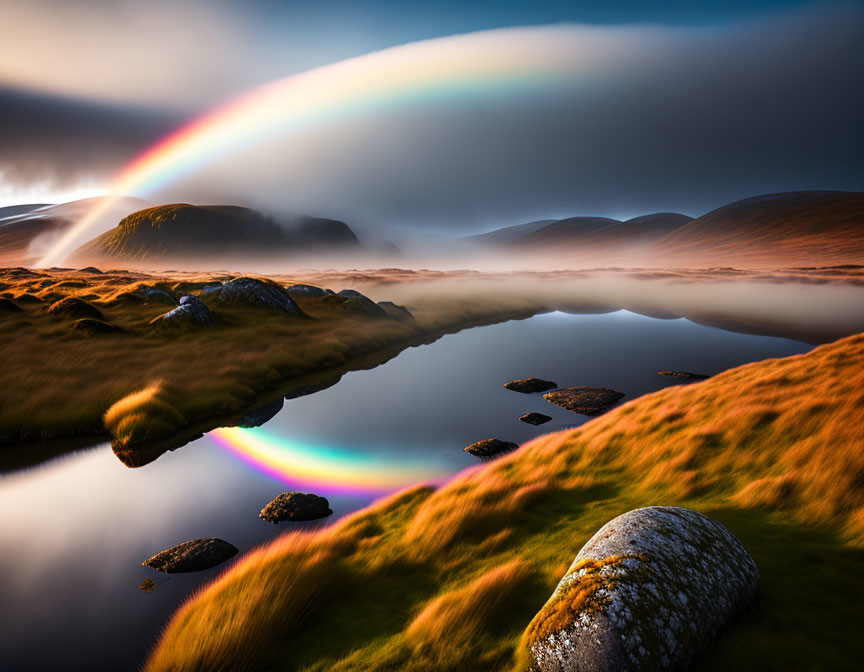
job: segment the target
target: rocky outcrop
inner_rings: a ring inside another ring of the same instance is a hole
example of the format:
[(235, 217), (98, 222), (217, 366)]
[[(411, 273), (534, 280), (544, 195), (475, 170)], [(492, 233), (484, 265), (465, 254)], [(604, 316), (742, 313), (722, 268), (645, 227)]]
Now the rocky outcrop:
[(103, 315), (99, 309), (85, 301), (74, 297), (67, 297), (54, 302), (46, 311), (53, 316), (68, 318), (74, 320), (88, 318), (98, 320), (104, 320)]
[(201, 290), (204, 295), (209, 294), (221, 291), (223, 285), (220, 281), (219, 282), (206, 285)]
[(206, 305), (197, 298), (191, 295), (186, 295), (180, 298), (180, 306), (152, 320), (150, 324), (156, 326), (179, 327), (211, 327), (216, 325), (217, 321)]
[(144, 297), (148, 303), (164, 303), (170, 305), (178, 305), (177, 299), (166, 291), (158, 288), (147, 287), (143, 289)]
[(287, 287), (286, 290), (291, 296), (305, 298), (319, 298), (333, 293), (331, 290), (312, 285), (299, 283)]
[(304, 317), (305, 315), (286, 289), (277, 283), (270, 281), (264, 281), (254, 278), (240, 277), (223, 284), (219, 294), (220, 303), (231, 306), (244, 306), (282, 312), (293, 316)]
[(471, 444), (463, 450), (477, 457), (486, 458), (492, 457), (518, 449), (518, 444), (501, 440), (494, 438), (490, 438)]
[(692, 510), (675, 507), (649, 507), (628, 512), (607, 523), (584, 545), (550, 599), (529, 625), (522, 640), (540, 672), (620, 672), (648, 670), (687, 670), (704, 652), (717, 632), (755, 596), (758, 580), (757, 565), (738, 539), (721, 524)]
[(383, 308), (361, 293), (355, 290), (349, 289), (345, 289), (335, 295), (343, 299), (342, 306), (343, 310), (356, 314), (372, 317), (386, 317), (388, 313)]
[(657, 372), (660, 375), (694, 381), (707, 379), (711, 376), (701, 374), (683, 371), (671, 370), (665, 370)]
[(554, 382), (532, 377), (533, 378), (517, 379), (509, 382), (504, 385), (506, 389), (526, 394), (530, 394), (547, 391), (558, 387)]
[(589, 416), (598, 416), (609, 410), (626, 395), (608, 388), (602, 388), (579, 386), (565, 388), (544, 394), (544, 398), (548, 401), (567, 410)]
[(181, 573), (205, 570), (216, 566), (226, 561), (238, 553), (238, 549), (229, 543), (217, 538), (202, 538), (181, 543), (157, 554), (142, 563), (145, 566), (167, 573)]
[(386, 312), (388, 316), (401, 321), (409, 321), (414, 319), (413, 314), (405, 307), (390, 301), (381, 301), (376, 304)]
[(522, 422), (536, 426), (543, 424), (552, 420), (550, 416), (543, 414), (535, 412), (531, 412), (523, 415), (519, 418)]
[(320, 382), (312, 384), (304, 385), (293, 390), (285, 395), (285, 400), (290, 400), (317, 393), (334, 386), (340, 381), (342, 377), (340, 374), (323, 380)]
[(259, 518), (274, 523), (289, 521), (299, 522), (316, 520), (327, 517), (334, 512), (329, 508), (329, 503), (327, 499), (313, 494), (294, 492), (287, 492), (279, 495), (260, 511)]

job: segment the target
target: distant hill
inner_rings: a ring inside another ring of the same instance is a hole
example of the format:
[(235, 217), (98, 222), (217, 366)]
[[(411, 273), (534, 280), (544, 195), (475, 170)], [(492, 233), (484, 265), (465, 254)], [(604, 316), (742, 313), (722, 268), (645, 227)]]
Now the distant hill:
[(598, 217), (578, 217), (520, 225), (466, 238), (472, 242), (526, 255), (555, 256), (574, 263), (599, 265), (704, 267), (727, 266), (754, 268), (864, 264), (864, 193), (831, 191), (802, 191), (765, 195), (746, 199), (721, 207), (695, 219), (679, 213), (657, 213), (622, 221)]
[(763, 266), (768, 265), (821, 265), (864, 264), (864, 192), (802, 191), (766, 195), (741, 200), (714, 210), (671, 232), (656, 242), (654, 253), (659, 257), (699, 265)]
[(610, 253), (616, 250), (649, 243), (692, 221), (691, 217), (677, 213), (655, 213), (623, 221), (602, 217), (575, 217), (557, 220), (545, 220), (509, 227), (484, 234), (468, 237), (470, 241), (508, 248), (596, 253)]
[[(99, 203), (101, 197), (95, 197), (54, 205), (30, 204), (26, 205), (10, 206), (0, 209), (0, 266), (30, 265), (36, 262), (50, 247), (51, 243), (64, 233), (72, 224), (86, 215)], [(141, 199), (130, 197), (122, 197), (113, 202), (105, 217), (116, 221), (128, 214), (150, 204)]]
[(252, 209), (237, 206), (219, 205), (198, 206), (186, 204), (170, 204), (140, 210), (123, 218), (115, 228), (86, 243), (74, 253), (73, 257), (91, 259), (101, 257), (136, 259), (242, 256), (252, 254), (280, 255), (316, 251), (335, 251), (361, 247), (353, 230), (341, 221), (299, 215), (281, 223)]

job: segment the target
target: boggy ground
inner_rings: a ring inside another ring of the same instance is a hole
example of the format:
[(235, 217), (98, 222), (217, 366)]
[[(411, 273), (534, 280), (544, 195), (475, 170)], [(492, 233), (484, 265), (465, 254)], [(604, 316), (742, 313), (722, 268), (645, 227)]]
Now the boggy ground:
[(750, 364), (691, 385), (673, 387), (636, 399), (581, 427), (541, 437), (496, 462), (468, 470), (438, 489), (423, 485), (406, 489), (321, 531), (286, 535), (250, 554), (193, 597), (175, 614), (146, 665), (148, 672), (206, 670), (524, 670), (520, 637), (586, 540), (606, 521), (633, 508), (649, 505), (680, 505), (703, 512), (728, 526), (755, 557), (761, 576), (757, 602), (719, 637), (698, 667), (702, 670), (858, 670), (864, 663), (864, 640), (859, 636), (864, 574), (864, 334), (821, 347), (805, 355)]
[[(267, 399), (266, 394), (295, 379), (322, 371), (364, 366), (362, 358), (377, 354), (387, 356), (420, 340), (433, 338), (447, 331), (487, 322), (529, 316), (545, 308), (541, 302), (516, 295), (475, 294), (471, 298), (418, 301), (410, 306), (415, 320), (377, 318), (348, 312), (330, 298), (296, 298), (307, 319), (249, 307), (224, 306), (204, 293), (199, 297), (210, 306), (220, 325), (210, 328), (156, 328), (149, 322), (175, 306), (156, 300), (145, 301), (136, 295), (147, 287), (165, 290), (176, 298), (188, 293), (199, 294), (206, 284), (233, 277), (225, 274), (151, 274), (123, 271), (35, 271), (20, 269), (0, 269), (0, 341), (3, 345), (0, 372), (0, 444), (15, 444), (16, 460), (21, 461), (22, 442), (33, 441), (34, 452), (54, 454), (59, 450), (37, 445), (39, 439), (80, 436), (111, 437), (118, 455), (130, 466), (148, 461), (153, 455), (135, 456), (137, 449), (193, 431), (207, 430)], [(94, 307), (101, 314), (100, 329), (79, 329), (77, 321)], [(72, 311), (57, 311), (57, 302), (70, 296), (87, 303)]]

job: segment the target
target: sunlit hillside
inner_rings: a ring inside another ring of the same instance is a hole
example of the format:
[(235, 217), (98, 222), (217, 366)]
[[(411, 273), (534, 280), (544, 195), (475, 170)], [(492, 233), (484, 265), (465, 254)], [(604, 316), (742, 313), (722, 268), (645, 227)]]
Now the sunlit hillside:
[(347, 670), (501, 670), (517, 664), (521, 632), (549, 595), (580, 547), (604, 522), (623, 512), (643, 505), (678, 504), (705, 512), (726, 524), (755, 556), (762, 577), (758, 602), (708, 653), (701, 669), (848, 669), (864, 652), (855, 630), (864, 584), (856, 568), (864, 557), (864, 445), (857, 422), (864, 406), (864, 336), (856, 336), (816, 349), (811, 354), (741, 366), (698, 384), (670, 388), (636, 400), (578, 429), (544, 436), (495, 463), (463, 473), (439, 489), (420, 486), (397, 495), (317, 533), (288, 535), (252, 554), (188, 602), (175, 616), (149, 662), (148, 670), (258, 669)]

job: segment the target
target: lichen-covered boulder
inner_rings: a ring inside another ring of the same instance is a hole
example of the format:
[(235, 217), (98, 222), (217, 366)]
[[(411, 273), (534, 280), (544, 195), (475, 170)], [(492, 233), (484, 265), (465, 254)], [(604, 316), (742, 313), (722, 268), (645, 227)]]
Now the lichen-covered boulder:
[(490, 438), (473, 443), (463, 450), (477, 457), (486, 458), (491, 457), (518, 449), (518, 444), (501, 440), (496, 438)]
[(532, 378), (518, 379), (509, 382), (504, 385), (506, 389), (526, 394), (531, 394), (540, 392), (544, 392), (551, 389), (557, 388), (557, 384), (551, 381), (530, 377)]
[(721, 524), (695, 511), (676, 507), (648, 507), (627, 512), (606, 524), (585, 544), (550, 598), (525, 631), (523, 643), (531, 655), (535, 669), (545, 672), (617, 672), (657, 670), (687, 670), (704, 652), (717, 632), (755, 596), (758, 580), (757, 565), (738, 539)]
[(208, 327), (217, 325), (217, 321), (205, 304), (191, 294), (181, 297), (179, 306), (151, 321), (151, 325), (157, 326), (180, 327), (188, 326), (195, 327)]
[(549, 416), (541, 413), (534, 412), (530, 412), (519, 417), (522, 422), (536, 426), (547, 423), (553, 419)]
[(327, 517), (333, 513), (326, 498), (311, 494), (295, 492), (287, 492), (279, 495), (260, 511), (259, 517), (270, 522), (277, 523), (285, 521), (293, 521), (298, 522), (315, 520)]
[(553, 391), (543, 395), (546, 400), (569, 411), (593, 417), (601, 415), (612, 408), (626, 394), (607, 388), (576, 386)]
[(142, 563), (145, 566), (167, 573), (180, 573), (205, 570), (216, 566), (229, 559), (238, 553), (238, 549), (231, 544), (218, 538), (203, 538), (184, 542), (160, 552)]
[(305, 315), (286, 289), (282, 286), (272, 281), (264, 281), (254, 278), (240, 277), (223, 284), (219, 294), (219, 301), (226, 305), (247, 306), (256, 308), (283, 312), (290, 315), (301, 317)]

